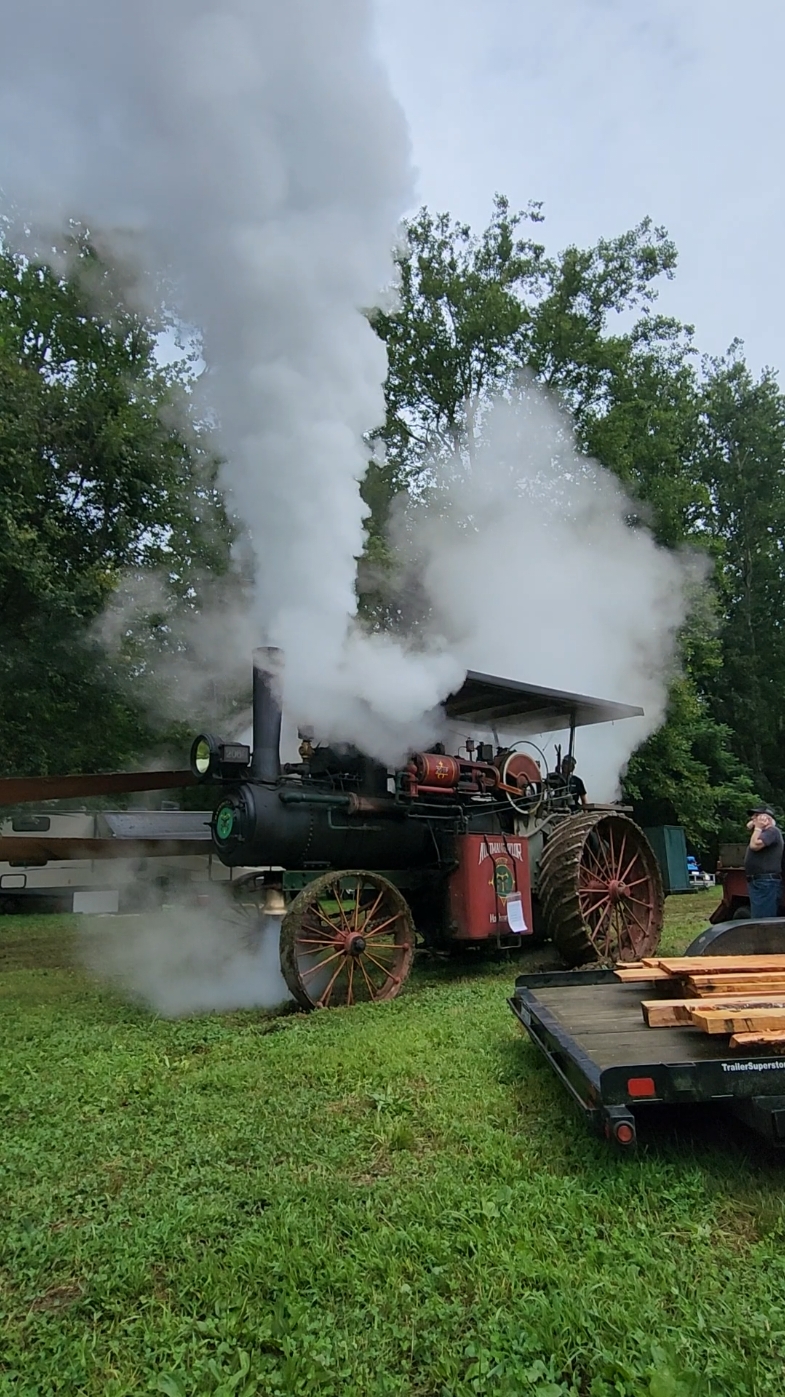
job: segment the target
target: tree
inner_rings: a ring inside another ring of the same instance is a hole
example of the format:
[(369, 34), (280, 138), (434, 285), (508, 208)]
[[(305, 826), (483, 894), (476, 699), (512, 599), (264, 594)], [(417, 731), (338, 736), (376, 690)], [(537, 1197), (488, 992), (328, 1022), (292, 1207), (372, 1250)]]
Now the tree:
[(744, 362), (737, 344), (725, 359), (710, 361), (702, 394), (700, 423), (701, 469), (709, 500), (705, 523), (719, 544), (717, 582), (724, 619), (721, 639), (722, 661), (713, 678), (711, 694), (717, 713), (732, 732), (734, 751), (751, 768), (757, 786), (770, 801), (785, 802), (785, 781), (781, 760), (785, 711), (785, 401), (771, 370), (764, 371), (756, 381)]
[(525, 358), (530, 299), (536, 299), (544, 277), (544, 248), (519, 234), (522, 222), (540, 222), (539, 208), (534, 204), (524, 213), (511, 214), (506, 200), (497, 196), (491, 221), (484, 233), (475, 238), (469, 227), (424, 209), (407, 227), (407, 245), (396, 257), (400, 281), (399, 306), (393, 313), (375, 312), (373, 326), (387, 347), (389, 370), (386, 387), (387, 421), (381, 435), (401, 485), (410, 482), (436, 458), (466, 449), (470, 455), (490, 396), (507, 388), (516, 366)]
[[(542, 222), (539, 205), (513, 214), (506, 200), (497, 198), (489, 227), (477, 237), (467, 227), (423, 209), (407, 228), (407, 242), (399, 254), (400, 298), (395, 311), (375, 314), (372, 321), (388, 350), (387, 419), (380, 435), (387, 456), (370, 467), (365, 494), (372, 511), (367, 569), (361, 576), (364, 608), (378, 626), (391, 623), (377, 575), (390, 561), (384, 542), (389, 501), (403, 489), (417, 494), (428, 486), (430, 462), (459, 461), (459, 469), (473, 468), (491, 399), (525, 393), (527, 376), (549, 389), (570, 412), (579, 445), (619, 477), (662, 546), (702, 548), (711, 569), (727, 547), (716, 519), (708, 439), (717, 426), (719, 399), (702, 381), (691, 329), (654, 312), (658, 279), (673, 276), (677, 253), (666, 232), (646, 219), (631, 231), (587, 249), (569, 248), (556, 258), (525, 233), (525, 224)], [(633, 758), (626, 778), (625, 791), (646, 818), (682, 822), (695, 842), (703, 848), (738, 820), (754, 789), (748, 749), (737, 742), (737, 713), (718, 699), (726, 688), (723, 588), (720, 609), (702, 637), (697, 626), (687, 627), (682, 639), (683, 673), (672, 685), (666, 723)]]
[[(433, 216), (425, 209), (407, 226), (407, 243), (398, 254), (399, 304), (393, 313), (377, 311), (371, 319), (388, 350), (387, 417), (381, 436), (394, 467), (394, 482), (412, 484), (434, 459), (465, 452), (471, 460), (491, 398), (511, 392), (525, 369), (558, 395), (577, 419), (602, 399), (630, 338), (607, 333), (610, 317), (651, 304), (656, 277), (672, 272), (676, 252), (664, 232), (646, 220), (621, 238), (603, 241), (587, 252), (570, 247), (557, 258), (546, 258), (543, 246), (520, 233), (523, 224), (543, 221), (538, 204), (512, 214), (507, 200), (497, 195), (489, 227), (479, 236), (444, 215)], [(670, 333), (670, 322), (649, 322), (648, 337), (654, 340), (660, 324)]]
[(671, 682), (665, 722), (632, 756), (623, 780), (624, 797), (633, 804), (636, 817), (642, 825), (681, 824), (692, 846), (710, 858), (716, 857), (720, 840), (737, 838), (747, 821), (749, 807), (759, 798), (750, 773), (734, 752), (734, 731), (717, 719), (708, 692), (722, 665), (721, 629), (715, 595), (706, 592), (699, 599), (681, 637), (682, 673)]
[(155, 355), (160, 325), (130, 307), (117, 271), (98, 258), (88, 239), (78, 234), (67, 248), (69, 271), (61, 275), (7, 252), (0, 252), (0, 706), (3, 739), (0, 760), (4, 771), (37, 773), (115, 767), (137, 759), (160, 738), (147, 717), (142, 676), (120, 658), (110, 659), (92, 629), (126, 569), (165, 569), (168, 587), (185, 599), (200, 568), (226, 568), (228, 529), (215, 483), (216, 465), (200, 432), (186, 423), (187, 365), (161, 366)]

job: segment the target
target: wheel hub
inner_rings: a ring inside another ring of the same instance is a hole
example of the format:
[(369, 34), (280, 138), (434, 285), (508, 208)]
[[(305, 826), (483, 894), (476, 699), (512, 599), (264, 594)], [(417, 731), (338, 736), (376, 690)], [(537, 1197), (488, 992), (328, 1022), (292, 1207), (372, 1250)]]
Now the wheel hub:
[(354, 934), (348, 940), (345, 947), (347, 954), (357, 957), (361, 955), (366, 949), (366, 940), (361, 934)]
[(625, 896), (629, 893), (628, 887), (623, 881), (616, 879), (611, 879), (607, 886), (608, 893), (611, 903), (615, 905)]

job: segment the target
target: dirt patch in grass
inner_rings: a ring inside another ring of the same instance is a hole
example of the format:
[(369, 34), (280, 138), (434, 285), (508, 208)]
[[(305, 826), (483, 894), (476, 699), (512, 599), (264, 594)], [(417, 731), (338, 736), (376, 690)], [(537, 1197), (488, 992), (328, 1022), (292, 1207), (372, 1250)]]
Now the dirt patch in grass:
[(83, 1286), (77, 1282), (69, 1282), (52, 1286), (32, 1301), (29, 1308), (30, 1313), (64, 1310), (76, 1303), (83, 1295)]

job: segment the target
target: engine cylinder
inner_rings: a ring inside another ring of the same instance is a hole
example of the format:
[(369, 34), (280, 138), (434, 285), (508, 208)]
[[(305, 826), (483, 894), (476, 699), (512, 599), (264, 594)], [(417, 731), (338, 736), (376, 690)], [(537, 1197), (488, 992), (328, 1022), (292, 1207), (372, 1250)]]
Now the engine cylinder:
[(431, 788), (455, 789), (459, 783), (461, 771), (459, 762), (455, 757), (439, 754), (418, 752), (412, 755), (409, 769), (416, 785)]

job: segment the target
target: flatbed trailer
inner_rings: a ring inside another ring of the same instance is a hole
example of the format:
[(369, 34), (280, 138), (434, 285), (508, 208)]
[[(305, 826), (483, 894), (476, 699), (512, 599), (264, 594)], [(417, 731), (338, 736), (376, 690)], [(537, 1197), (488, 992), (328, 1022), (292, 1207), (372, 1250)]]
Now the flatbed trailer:
[(621, 983), (610, 969), (520, 975), (509, 1003), (530, 1037), (598, 1133), (625, 1149), (634, 1147), (637, 1137), (637, 1114), (657, 1106), (720, 1104), (775, 1146), (785, 1147), (785, 1057), (731, 1051), (726, 1042), (691, 1027), (649, 1028), (642, 1017), (641, 1000), (667, 997), (674, 991), (660, 981)]

